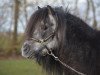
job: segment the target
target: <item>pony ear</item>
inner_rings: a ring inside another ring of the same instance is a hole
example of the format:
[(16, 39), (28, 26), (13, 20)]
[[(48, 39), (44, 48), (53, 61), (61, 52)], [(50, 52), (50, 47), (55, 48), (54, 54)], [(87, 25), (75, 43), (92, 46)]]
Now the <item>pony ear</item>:
[(52, 7), (48, 5), (47, 4), (48, 14), (53, 15), (55, 15), (55, 13)]
[(38, 10), (41, 9), (38, 5)]
[(48, 15), (50, 20), (53, 24), (53, 26), (52, 26), (54, 30), (56, 27), (56, 22), (55, 17), (55, 13), (51, 6), (48, 5), (47, 7), (48, 11)]

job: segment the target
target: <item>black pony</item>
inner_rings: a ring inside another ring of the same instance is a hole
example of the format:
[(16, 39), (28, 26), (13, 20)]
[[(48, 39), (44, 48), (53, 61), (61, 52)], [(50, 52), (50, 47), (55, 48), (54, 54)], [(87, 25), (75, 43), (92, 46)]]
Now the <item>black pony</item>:
[[(48, 75), (78, 75), (77, 73), (64, 66), (58, 61), (55, 60), (53, 56), (48, 55), (48, 49), (52, 50), (53, 54), (59, 58), (62, 62), (68, 65), (74, 69), (78, 71), (87, 75), (100, 75), (100, 31), (95, 30), (90, 27), (84, 22), (79, 18), (73, 15), (68, 12), (66, 12), (61, 8), (53, 8), (50, 6), (46, 6), (48, 7), (39, 8), (31, 17), (26, 28), (26, 39), (24, 44), (22, 48), (22, 56), (26, 57), (27, 58), (34, 59), (46, 70)], [(46, 39), (45, 40), (45, 41), (42, 40)]]

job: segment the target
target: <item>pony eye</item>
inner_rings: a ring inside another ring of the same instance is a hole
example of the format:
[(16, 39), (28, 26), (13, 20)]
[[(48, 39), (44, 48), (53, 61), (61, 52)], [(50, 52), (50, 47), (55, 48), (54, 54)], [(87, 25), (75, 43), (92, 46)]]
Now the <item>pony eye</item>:
[(53, 26), (53, 23), (51, 23), (51, 26)]
[(48, 27), (44, 25), (43, 26), (42, 24), (41, 29), (46, 30)]

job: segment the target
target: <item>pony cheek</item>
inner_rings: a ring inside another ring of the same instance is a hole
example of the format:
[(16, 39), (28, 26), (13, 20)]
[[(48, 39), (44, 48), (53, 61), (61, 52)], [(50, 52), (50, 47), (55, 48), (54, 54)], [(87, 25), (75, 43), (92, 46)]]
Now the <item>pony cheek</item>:
[(54, 39), (50, 42), (47, 44), (48, 48), (52, 48), (52, 49), (57, 47), (58, 45), (57, 39), (54, 37)]

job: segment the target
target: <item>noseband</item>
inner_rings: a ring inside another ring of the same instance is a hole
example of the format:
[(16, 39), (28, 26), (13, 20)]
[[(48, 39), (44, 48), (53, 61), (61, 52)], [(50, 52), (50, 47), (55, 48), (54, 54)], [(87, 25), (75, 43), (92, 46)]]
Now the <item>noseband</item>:
[(41, 44), (43, 44), (51, 38), (55, 36), (55, 30), (54, 32), (49, 35), (49, 36), (44, 39), (37, 39), (33, 37), (30, 39), (33, 40), (35, 42), (37, 42)]

